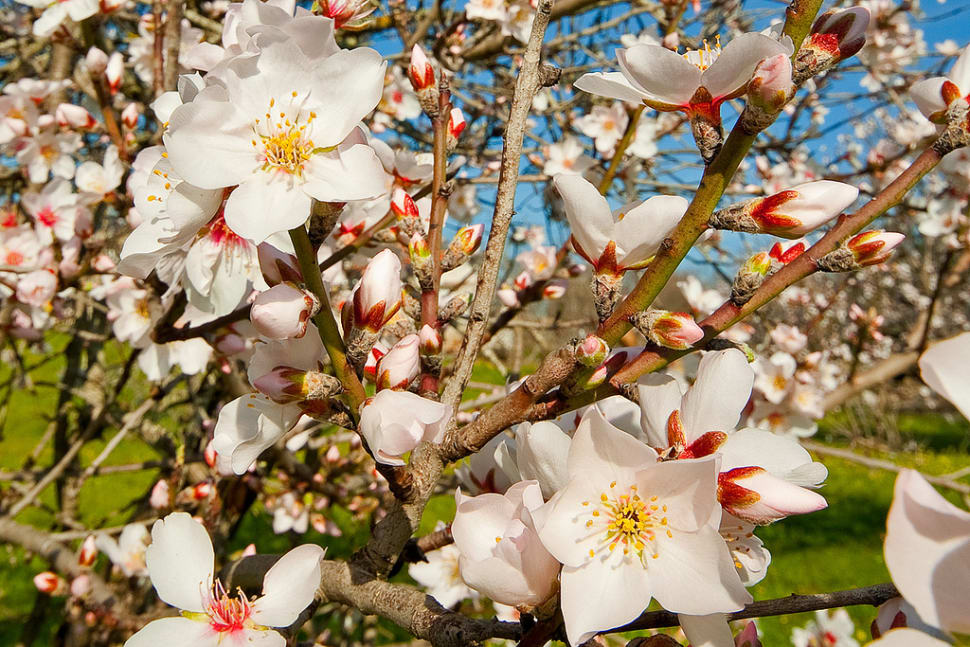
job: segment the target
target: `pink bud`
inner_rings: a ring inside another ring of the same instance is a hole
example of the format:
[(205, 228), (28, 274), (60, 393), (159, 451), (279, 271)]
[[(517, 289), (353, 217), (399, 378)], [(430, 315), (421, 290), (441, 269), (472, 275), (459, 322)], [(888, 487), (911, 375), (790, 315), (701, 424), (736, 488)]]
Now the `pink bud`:
[(610, 351), (609, 345), (602, 339), (594, 335), (590, 334), (577, 346), (575, 355), (580, 364), (589, 368), (595, 368), (600, 366), (606, 359)]
[(244, 352), (249, 348), (245, 338), (235, 333), (228, 333), (215, 338), (214, 348), (220, 353), (227, 356), (235, 355)]
[(793, 484), (771, 474), (762, 467), (737, 467), (718, 475), (718, 496), (724, 509), (738, 517), (757, 524), (766, 524), (794, 514), (804, 514), (824, 509), (827, 505), (825, 498), (813, 491)]
[(103, 273), (110, 272), (115, 268), (115, 264), (111, 257), (105, 254), (100, 254), (95, 257), (91, 264), (92, 269), (98, 272)]
[(33, 579), (33, 582), (38, 591), (50, 595), (56, 591), (61, 582), (59, 577), (54, 573), (50, 571), (46, 571), (36, 575)]
[(418, 333), (421, 353), (425, 355), (433, 355), (440, 354), (442, 349), (442, 341), (440, 333), (434, 328), (428, 324), (425, 324)]
[(456, 234), (454, 240), (462, 252), (467, 255), (473, 254), (479, 247), (483, 237), (484, 228), (484, 224), (476, 224), (461, 228)]
[(156, 482), (151, 491), (149, 501), (150, 506), (157, 510), (162, 510), (167, 509), (170, 505), (170, 486), (168, 480), (161, 479)]
[(109, 58), (105, 70), (105, 74), (110, 92), (114, 95), (118, 90), (123, 79), (124, 67), (124, 61), (122, 53), (115, 51)]
[(681, 312), (672, 312), (661, 310), (648, 310), (644, 317), (646, 324), (641, 330), (649, 339), (657, 345), (677, 350), (684, 350), (703, 338), (704, 333), (689, 314)]
[(395, 344), (388, 353), (381, 358), (377, 365), (376, 372), (376, 382), (378, 391), (387, 388), (398, 390), (405, 389), (420, 372), (419, 335), (411, 334), (404, 337)]
[(391, 207), (398, 218), (419, 218), (419, 211), (410, 195), (402, 188), (396, 188), (393, 194), (391, 203)]
[(240, 556), (243, 557), (247, 557), (252, 556), (257, 554), (257, 550), (254, 544), (250, 542), (243, 550)]
[(794, 86), (792, 78), (792, 67), (790, 58), (784, 54), (780, 54), (763, 59), (757, 67), (747, 89), (749, 100), (762, 107), (774, 110), (778, 110), (783, 107), (794, 90)]
[(192, 486), (189, 491), (189, 494), (192, 499), (196, 501), (200, 501), (209, 497), (213, 490), (211, 482), (205, 481)]
[(253, 302), (251, 313), (251, 320), (258, 333), (270, 339), (283, 339), (302, 338), (306, 333), (309, 320), (319, 309), (319, 303), (312, 294), (288, 282), (283, 282), (259, 294)]
[(849, 239), (845, 246), (852, 252), (857, 264), (862, 267), (883, 263), (891, 254), (892, 250), (906, 238), (903, 234), (878, 230), (872, 230), (860, 233)]
[(420, 91), (432, 87), (435, 83), (434, 69), (420, 45), (415, 44), (412, 50), (410, 64), (408, 70), (408, 76), (415, 91)]
[(402, 304), (401, 263), (398, 257), (388, 248), (377, 254), (368, 264), (363, 273), (353, 296), (353, 325), (365, 328), (372, 332), (376, 332), (394, 316)]
[(135, 129), (137, 126), (140, 113), (141, 113), (139, 104), (135, 102), (131, 102), (121, 111), (121, 119), (125, 126), (130, 129)]
[(60, 103), (55, 110), (55, 119), (59, 126), (69, 128), (79, 128), (90, 129), (96, 126), (97, 122), (91, 114), (84, 108), (80, 106), (68, 103)]
[(88, 51), (85, 57), (85, 64), (88, 70), (92, 74), (99, 75), (105, 71), (108, 63), (108, 56), (104, 51), (96, 47), (91, 47)]
[(840, 58), (847, 58), (858, 52), (865, 43), (867, 30), (870, 19), (870, 13), (868, 9), (858, 6), (842, 10), (831, 10), (818, 17), (812, 27), (809, 39), (811, 45)]
[(305, 400), (305, 391), (306, 371), (286, 366), (280, 366), (275, 368), (270, 372), (254, 380), (252, 385), (259, 391), (276, 402), (283, 404)]
[(522, 271), (516, 278), (514, 282), (516, 289), (522, 291), (532, 286), (535, 281), (531, 273), (527, 271)]
[(752, 621), (749, 621), (742, 631), (735, 636), (735, 647), (762, 647), (758, 634), (756, 622)]
[(257, 246), (257, 253), (261, 271), (266, 282), (272, 287), (284, 281), (298, 283), (302, 281), (302, 275), (299, 269), (297, 260), (294, 255), (283, 252), (271, 244), (264, 242)]
[(505, 307), (510, 308), (516, 307), (520, 305), (520, 302), (516, 290), (509, 288), (502, 288), (496, 291), (496, 295), (499, 300)]
[(214, 441), (210, 440), (205, 449), (203, 455), (204, 459), (206, 463), (210, 468), (214, 468), (216, 464), (217, 460), (217, 453), (213, 446), (213, 442)]
[(78, 559), (78, 564), (82, 566), (89, 566), (93, 564), (98, 554), (98, 550), (96, 546), (95, 537), (92, 535), (88, 535), (82, 543), (80, 549)]
[(86, 574), (82, 574), (72, 580), (70, 586), (70, 591), (72, 596), (80, 598), (87, 594), (91, 589), (91, 578)]
[(335, 445), (331, 445), (325, 454), (325, 460), (329, 463), (335, 463), (339, 461), (341, 457), (339, 447)]

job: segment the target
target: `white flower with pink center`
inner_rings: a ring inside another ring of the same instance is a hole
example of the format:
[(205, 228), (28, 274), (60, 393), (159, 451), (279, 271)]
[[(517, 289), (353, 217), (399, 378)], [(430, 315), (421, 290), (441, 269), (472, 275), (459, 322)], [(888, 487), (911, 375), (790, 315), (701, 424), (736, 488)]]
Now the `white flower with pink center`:
[(250, 644), (265, 647), (283, 647), (287, 641), (272, 627), (288, 627), (312, 601), (320, 580), (320, 563), (325, 551), (317, 545), (304, 544), (288, 552), (268, 570), (264, 578), (262, 595), (251, 599), (240, 590), (230, 593), (214, 575), (214, 553), (211, 541), (204, 527), (185, 512), (175, 512), (156, 522), (152, 529), (152, 542), (145, 554), (148, 572), (158, 595), (163, 601), (181, 610), (181, 616), (155, 620), (128, 639), (125, 647), (159, 647), (163, 645), (190, 645), (198, 647)]
[(54, 238), (65, 242), (75, 236), (75, 224), (79, 214), (78, 197), (73, 191), (70, 182), (58, 178), (46, 184), (40, 192), (25, 192), (21, 201), (24, 208), (33, 219), (38, 238), (42, 243), (49, 244)]

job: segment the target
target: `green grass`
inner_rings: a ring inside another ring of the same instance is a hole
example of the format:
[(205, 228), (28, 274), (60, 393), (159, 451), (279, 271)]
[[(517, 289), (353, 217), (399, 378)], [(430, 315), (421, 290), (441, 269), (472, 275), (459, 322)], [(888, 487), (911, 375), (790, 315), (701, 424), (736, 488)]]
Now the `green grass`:
[[(823, 492), (830, 506), (817, 514), (789, 519), (757, 531), (773, 555), (768, 577), (751, 591), (756, 599), (851, 588), (889, 580), (882, 558), (882, 544), (895, 474), (824, 456), (830, 474)], [(876, 431), (865, 435), (870, 446), (883, 448), (868, 453), (932, 474), (945, 474), (967, 465), (970, 434), (967, 423), (954, 415), (898, 415), (891, 439)], [(63, 368), (62, 355), (31, 373), (36, 387), (16, 391), (10, 399), (0, 441), (0, 470), (18, 469), (44, 433), (57, 401), (56, 383)], [(297, 543), (312, 541), (327, 547), (329, 557), (348, 557), (368, 539), (368, 525), (337, 505), (329, 513), (344, 534), (335, 538), (310, 531), (304, 538), (272, 534), (270, 517), (258, 504), (246, 515), (228, 548), (234, 552), (253, 542), (260, 552), (283, 552)], [(13, 644), (36, 599), (31, 577), (47, 567), (40, 559), (28, 557), (19, 547), (1, 546), (0, 551), (0, 644)], [(128, 518), (128, 505), (147, 490), (158, 475), (151, 470), (91, 478), (79, 501), (80, 520), (93, 526), (119, 524)], [(791, 628), (805, 624), (811, 614), (759, 620), (767, 646), (790, 645)], [(107, 464), (123, 464), (155, 457), (152, 449), (134, 435), (122, 442)], [(432, 498), (419, 532), (430, 532), (438, 520), (451, 520), (455, 502), (449, 494)], [(845, 413), (823, 420), (818, 438), (839, 447), (845, 444), (844, 430), (850, 421)], [(858, 607), (849, 610), (857, 626), (857, 639), (864, 644), (875, 609)], [(23, 512), (17, 520), (48, 528), (53, 520), (50, 511), (34, 507)], [(400, 642), (408, 639), (400, 630), (382, 623), (377, 629), (380, 642)], [(116, 431), (110, 428), (103, 438), (91, 443), (82, 454), (82, 464), (88, 464)], [(476, 369), (472, 379), (482, 382), (500, 382), (500, 374), (484, 363)], [(333, 617), (317, 616), (315, 629), (347, 630), (336, 613)], [(146, 397), (148, 385), (136, 379), (123, 395), (130, 402)], [(53, 454), (48, 446), (38, 459), (39, 466), (50, 466)], [(40, 498), (45, 507), (54, 508), (53, 490), (49, 488)], [(53, 624), (49, 623), (37, 644), (50, 644)], [(158, 421), (168, 428), (177, 428), (177, 419)], [(116, 346), (105, 350), (117, 360), (121, 352)], [(0, 369), (0, 383), (7, 379), (9, 368)], [(41, 358), (27, 354), (28, 365)], [(406, 571), (395, 578), (407, 582)], [(482, 392), (469, 390), (468, 398)]]

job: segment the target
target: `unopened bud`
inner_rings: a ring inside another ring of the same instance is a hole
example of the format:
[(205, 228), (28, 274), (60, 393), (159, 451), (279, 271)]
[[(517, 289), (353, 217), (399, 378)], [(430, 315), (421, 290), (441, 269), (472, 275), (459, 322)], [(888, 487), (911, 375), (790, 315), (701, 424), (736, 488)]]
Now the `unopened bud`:
[(865, 8), (857, 6), (842, 10), (831, 10), (819, 16), (813, 25), (811, 32), (805, 40), (796, 55), (794, 63), (794, 82), (799, 85), (808, 79), (831, 67), (840, 61), (857, 53), (865, 43), (865, 36), (871, 13)]
[(468, 260), (471, 255), (475, 253), (480, 245), (483, 237), (484, 224), (477, 224), (464, 227), (459, 230), (443, 254), (441, 262), (441, 271), (446, 272), (456, 268)]
[(54, 594), (58, 589), (61, 582), (60, 578), (54, 573), (50, 571), (46, 571), (36, 575), (33, 579), (33, 582), (37, 590), (48, 595)]
[(561, 298), (565, 295), (568, 285), (568, 281), (564, 279), (552, 279), (547, 281), (543, 289), (542, 295), (544, 299), (556, 300)]
[(419, 336), (415, 334), (410, 334), (398, 341), (379, 361), (376, 368), (376, 382), (378, 390), (389, 388), (393, 390), (405, 390), (410, 383), (420, 372)]
[(442, 347), (442, 339), (440, 333), (434, 328), (428, 324), (425, 324), (418, 333), (420, 344), (420, 350), (422, 355), (436, 355), (441, 353)]
[(124, 68), (124, 62), (123, 55), (119, 52), (114, 52), (109, 58), (105, 70), (105, 76), (108, 83), (108, 88), (113, 95), (118, 91), (123, 78)]
[(433, 277), (432, 256), (430, 247), (425, 237), (419, 232), (415, 232), (411, 237), (408, 248), (414, 273), (422, 290), (428, 290), (433, 289), (434, 282)]
[(353, 325), (375, 333), (396, 314), (402, 303), (401, 266), (400, 259), (390, 250), (385, 249), (373, 257), (365, 269), (353, 297)]
[(577, 361), (582, 365), (589, 368), (596, 368), (605, 362), (610, 350), (609, 345), (602, 339), (594, 335), (590, 334), (579, 343), (576, 347), (575, 356)]
[(763, 59), (757, 67), (753, 76), (747, 87), (747, 100), (742, 119), (742, 125), (746, 132), (753, 133), (761, 132), (771, 124), (779, 112), (794, 94), (795, 88), (792, 78), (792, 65), (789, 57), (783, 53)]
[(121, 111), (121, 119), (125, 126), (130, 129), (135, 129), (137, 126), (139, 117), (141, 113), (140, 106), (137, 102), (131, 102)]
[(449, 151), (455, 150), (459, 138), (466, 126), (466, 122), (463, 115), (462, 111), (456, 107), (451, 110), (449, 115), (447, 145)]
[(747, 302), (762, 283), (772, 267), (772, 259), (767, 252), (760, 252), (747, 260), (739, 269), (732, 286), (731, 299), (735, 304), (740, 306)]
[(84, 62), (86, 67), (90, 74), (99, 75), (105, 72), (108, 62), (108, 55), (102, 50), (96, 47), (91, 47), (85, 56)]
[(430, 116), (438, 116), (438, 91), (433, 67), (420, 45), (415, 44), (412, 49), (411, 58), (408, 70), (408, 76), (421, 104), (423, 110)]
[(453, 296), (439, 311), (439, 321), (444, 322), (448, 322), (464, 313), (471, 302), (472, 296), (469, 292)]
[(92, 565), (97, 557), (98, 551), (94, 535), (88, 535), (82, 543), (80, 549), (78, 557), (78, 565), (87, 567)]
[(823, 180), (799, 185), (763, 198), (759, 198), (728, 207), (713, 214), (709, 223), (713, 228), (752, 233), (764, 233), (791, 239), (800, 238), (841, 213), (847, 207), (853, 203), (858, 195), (858, 188), (835, 181)]
[(72, 579), (70, 586), (70, 594), (78, 599), (86, 595), (91, 591), (92, 585), (90, 576), (86, 574), (82, 574)]
[(149, 501), (150, 506), (157, 510), (163, 510), (171, 506), (170, 493), (170, 486), (167, 479), (161, 479), (156, 482), (151, 491)]
[(735, 643), (736, 647), (763, 647), (759, 637), (756, 623), (753, 621), (749, 621), (742, 631), (735, 637)]
[(518, 292), (514, 289), (507, 287), (503, 287), (496, 291), (496, 295), (499, 300), (505, 307), (510, 308), (518, 307), (521, 303), (518, 297)]
[(212, 483), (205, 481), (197, 484), (188, 489), (188, 497), (193, 500), (197, 501), (201, 501), (209, 497), (213, 490)]
[(397, 218), (404, 233), (409, 236), (420, 230), (420, 216), (419, 211), (414, 201), (408, 193), (402, 188), (396, 188), (392, 195), (391, 208)]
[(77, 128), (90, 129), (95, 127), (98, 123), (90, 113), (84, 108), (80, 106), (68, 103), (60, 103), (55, 110), (55, 120), (59, 126), (67, 128)]
[(218, 457), (213, 445), (213, 441), (210, 439), (206, 446), (204, 450), (203, 455), (204, 460), (208, 467), (214, 468)]
[(903, 234), (878, 230), (873, 230), (857, 234), (851, 238), (842, 246), (819, 259), (818, 266), (821, 270), (831, 272), (841, 272), (850, 271), (884, 262), (891, 254), (893, 249), (901, 243), (905, 238)]
[(276, 402), (283, 404), (305, 400), (305, 384), (307, 371), (290, 367), (280, 366), (254, 380), (253, 385), (257, 390)]
[(294, 255), (283, 252), (273, 245), (264, 242), (257, 246), (257, 253), (261, 271), (265, 281), (271, 287), (285, 281), (296, 283), (302, 282), (302, 275), (299, 269), (297, 260)]
[(376, 381), (377, 370), (377, 366), (380, 360), (388, 351), (387, 347), (377, 341), (372, 347), (367, 355), (363, 368), (364, 377), (372, 381)]
[(313, 294), (298, 287), (293, 283), (283, 282), (257, 295), (253, 303), (250, 316), (253, 325), (260, 334), (270, 339), (285, 339), (302, 338), (306, 333), (309, 320), (320, 310), (320, 303)]
[(689, 314), (681, 312), (673, 312), (656, 309), (651, 309), (632, 316), (630, 321), (648, 339), (659, 346), (679, 350), (685, 350), (704, 337), (704, 333)]
[(805, 240), (790, 241), (778, 242), (773, 245), (769, 252), (769, 256), (776, 262), (782, 265), (786, 265), (802, 254), (807, 249), (808, 245)]
[(813, 512), (823, 509), (828, 506), (825, 499), (814, 491), (793, 484), (769, 473), (761, 467), (739, 467), (718, 474), (718, 498), (725, 510), (738, 517), (755, 524), (767, 524), (788, 516)]

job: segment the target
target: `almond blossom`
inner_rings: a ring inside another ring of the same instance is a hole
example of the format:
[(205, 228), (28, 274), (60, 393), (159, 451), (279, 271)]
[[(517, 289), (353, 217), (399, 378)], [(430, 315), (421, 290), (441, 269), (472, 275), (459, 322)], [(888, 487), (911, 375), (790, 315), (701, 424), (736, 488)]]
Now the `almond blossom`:
[(955, 101), (970, 102), (970, 46), (967, 46), (962, 52), (946, 77), (936, 77), (917, 81), (910, 89), (910, 94), (920, 110), (926, 117), (935, 122), (940, 123), (945, 119), (945, 114), (950, 105)]
[(61, 25), (68, 18), (75, 22), (80, 22), (99, 12), (99, 0), (59, 0), (52, 2), (48, 0), (16, 0), (31, 7), (44, 9), (43, 14), (33, 23), (33, 34), (38, 37), (47, 37), (54, 33)]
[(918, 360), (923, 379), (932, 389), (952, 403), (966, 418), (970, 419), (970, 373), (967, 369), (970, 364), (970, 331), (932, 345)]
[(535, 513), (539, 535), (548, 550), (564, 565), (561, 577), (561, 605), (569, 644), (579, 645), (600, 631), (623, 625), (637, 617), (654, 597), (666, 610), (698, 616), (741, 609), (751, 598), (742, 585), (716, 525), (720, 517), (716, 495), (717, 458), (713, 457), (658, 463), (656, 452), (609, 423), (594, 407), (583, 418), (572, 441), (567, 460), (568, 484)]
[(134, 523), (125, 526), (117, 540), (107, 534), (99, 534), (94, 538), (97, 549), (104, 553), (116, 567), (120, 569), (126, 577), (144, 576), (149, 574), (146, 562), (146, 550), (150, 540), (148, 531), (143, 523)]
[(175, 512), (156, 522), (152, 529), (152, 542), (145, 554), (149, 574), (158, 596), (166, 603), (181, 610), (181, 616), (159, 619), (150, 623), (126, 641), (126, 647), (158, 647), (162, 645), (182, 644), (200, 647), (247, 643), (283, 647), (287, 641), (271, 627), (288, 627), (312, 601), (320, 580), (320, 562), (325, 552), (318, 545), (304, 544), (289, 551), (265, 573), (262, 596), (251, 599), (240, 590), (233, 596), (215, 576), (213, 547), (205, 528), (185, 512)]
[(421, 442), (441, 442), (450, 413), (450, 408), (443, 404), (406, 391), (384, 389), (363, 404), (360, 413), (360, 432), (367, 442), (377, 462), (392, 465), (404, 465), (403, 455), (412, 450)]

